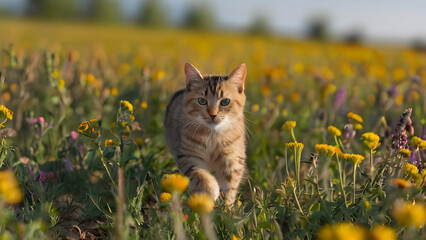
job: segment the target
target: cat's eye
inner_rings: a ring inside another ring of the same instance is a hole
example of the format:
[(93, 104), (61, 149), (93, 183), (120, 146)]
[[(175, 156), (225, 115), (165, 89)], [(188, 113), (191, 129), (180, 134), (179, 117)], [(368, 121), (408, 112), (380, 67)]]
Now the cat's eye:
[(229, 98), (225, 98), (221, 100), (220, 103), (222, 106), (226, 106), (229, 105), (231, 100)]
[(200, 105), (206, 105), (207, 104), (207, 100), (204, 98), (198, 98), (198, 101)]

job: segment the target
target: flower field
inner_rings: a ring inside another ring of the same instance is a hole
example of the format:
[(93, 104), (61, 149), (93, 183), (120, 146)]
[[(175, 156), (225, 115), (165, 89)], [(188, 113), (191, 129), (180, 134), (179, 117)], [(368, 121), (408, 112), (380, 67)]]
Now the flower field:
[[(166, 30), (146, 29), (129, 26), (106, 26), (1, 20), (0, 87), (0, 239), (278, 239), (359, 240), (426, 239), (426, 122), (426, 53), (416, 52), (402, 46), (374, 45), (347, 45), (336, 42), (321, 43), (298, 39), (255, 36), (231, 33), (200, 33), (183, 30)], [(191, 195), (187, 193), (188, 178), (179, 175), (174, 159), (165, 146), (163, 121), (167, 104), (173, 93), (185, 86), (184, 65), (189, 61), (204, 73), (227, 74), (242, 62), (246, 63), (248, 69), (245, 90), (247, 97), (245, 112), (248, 144), (247, 173), (234, 206), (226, 207), (221, 200), (214, 202), (205, 194)]]

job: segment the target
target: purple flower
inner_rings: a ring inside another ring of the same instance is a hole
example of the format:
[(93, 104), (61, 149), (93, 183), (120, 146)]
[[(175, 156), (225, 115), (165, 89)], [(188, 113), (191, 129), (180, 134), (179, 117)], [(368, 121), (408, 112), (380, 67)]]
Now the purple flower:
[(388, 88), (387, 93), (389, 96), (390, 97), (394, 98), (398, 95), (398, 91), (396, 85), (397, 84), (394, 84)]
[(51, 171), (47, 174), (46, 172), (40, 171), (40, 175), (39, 182), (41, 186), (43, 186), (43, 182), (44, 182), (48, 179), (50, 179), (54, 177), (54, 173)]
[(335, 101), (334, 99), (333, 107), (336, 109), (340, 108), (340, 107), (342, 104), (345, 98), (347, 92), (345, 88), (340, 88), (337, 92), (335, 96)]
[(69, 172), (73, 171), (74, 170), (73, 167), (71, 160), (68, 158), (64, 158), (62, 162), (63, 162), (64, 169)]

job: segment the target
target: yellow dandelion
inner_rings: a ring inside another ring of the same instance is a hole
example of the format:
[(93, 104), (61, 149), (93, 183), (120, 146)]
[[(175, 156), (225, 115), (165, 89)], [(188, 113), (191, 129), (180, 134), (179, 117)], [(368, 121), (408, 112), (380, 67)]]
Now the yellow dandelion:
[(65, 83), (64, 79), (60, 79), (58, 82), (57, 88), (59, 89), (57, 90), (60, 90), (64, 88), (65, 87)]
[(93, 83), (95, 80), (95, 78), (93, 74), (89, 74), (85, 75), (85, 81), (89, 84)]
[(304, 144), (303, 143), (293, 142), (288, 142), (290, 143), (286, 143), (285, 145), (290, 148), (293, 149), (294, 147), (299, 148), (303, 148), (304, 146)]
[(426, 209), (424, 205), (425, 204), (420, 203), (402, 202), (397, 202), (394, 207), (393, 214), (397, 221), (402, 225), (417, 227), (421, 226), (425, 223), (426, 219)]
[(117, 143), (117, 142), (111, 139), (106, 139), (105, 142), (105, 147), (112, 147), (116, 145)]
[(291, 130), (295, 127), (296, 127), (296, 121), (287, 121), (282, 125), (281, 129), (286, 131), (290, 131)]
[(375, 240), (397, 240), (397, 235), (394, 230), (393, 228), (387, 226), (381, 225), (377, 225), (375, 226), (374, 226), (369, 235), (370, 235), (370, 238), (368, 239)]
[(412, 140), (413, 145), (417, 147), (423, 149), (421, 148), (426, 148), (426, 140), (424, 140), (416, 136), (414, 136), (413, 135)]
[(413, 164), (406, 162), (404, 165), (404, 170), (405, 174), (411, 177), (416, 176), (414, 175), (418, 174), (418, 170), (417, 166), (416, 166)]
[(211, 212), (214, 208), (214, 202), (211, 196), (205, 193), (195, 193), (197, 194), (192, 194), (189, 200), (188, 199), (188, 204), (194, 212), (198, 213), (199, 215), (203, 215)]
[(316, 151), (319, 153), (330, 156), (331, 158), (336, 152), (335, 147), (330, 145), (324, 144), (316, 144), (315, 147)]
[(366, 232), (365, 234), (365, 229), (360, 226), (354, 225), (350, 223), (342, 222), (338, 223), (333, 226), (327, 225), (322, 227), (318, 233), (317, 238), (319, 240), (364, 240), (365, 238)]
[(395, 186), (399, 188), (404, 189), (409, 187), (412, 185), (409, 182), (403, 179), (398, 178), (396, 179), (395, 179), (392, 181)]
[(363, 123), (363, 121), (362, 117), (357, 114), (353, 113), (354, 112), (349, 112), (347, 115), (348, 119), (353, 120), (355, 122), (359, 123)]
[(165, 74), (165, 72), (161, 70), (158, 70), (154, 72), (152, 77), (152, 81), (155, 82), (159, 80), (162, 80), (164, 78)]
[(171, 193), (175, 192), (182, 193), (186, 190), (189, 183), (189, 179), (186, 177), (180, 174), (164, 174), (161, 181), (162, 186), (164, 190), (165, 191)]
[(251, 109), (252, 109), (253, 112), (255, 112), (259, 111), (260, 107), (258, 104), (253, 104)]
[(371, 208), (371, 205), (369, 201), (364, 201), (363, 203), (365, 208), (368, 210), (372, 209)]
[(344, 154), (344, 159), (351, 162), (356, 166), (357, 165), (365, 159), (364, 156), (357, 154)]
[(328, 129), (329, 133), (333, 136), (339, 136), (337, 137), (341, 136), (341, 131), (337, 128), (331, 125), (327, 127), (329, 128)]
[(170, 202), (172, 197), (170, 193), (164, 192), (160, 195), (160, 202), (165, 203)]
[(147, 102), (143, 101), (140, 105), (140, 106), (142, 109), (146, 109), (148, 106)]
[(123, 110), (127, 110), (131, 113), (133, 113), (133, 105), (129, 102), (125, 100), (121, 100), (120, 104), (122, 109)]
[(271, 91), (270, 87), (267, 85), (265, 84), (261, 86), (261, 94), (264, 96), (269, 96)]
[(362, 130), (363, 128), (362, 124), (358, 123), (355, 123), (354, 125), (354, 129), (357, 130)]
[(21, 202), (23, 198), (23, 194), (21, 190), (14, 174), (11, 170), (3, 170), (1, 171), (0, 172), (0, 197), (3, 197), (8, 203), (12, 204), (16, 204)]
[(86, 131), (89, 129), (90, 123), (87, 121), (85, 121), (81, 123), (78, 128), (78, 132), (81, 133), (85, 132)]
[(373, 132), (367, 132), (362, 135), (363, 142), (369, 149), (373, 150), (377, 148), (380, 144), (379, 142), (380, 138), (378, 135)]
[(297, 91), (296, 91), (292, 93), (290, 97), (292, 102), (295, 103), (299, 102), (300, 100), (300, 93)]
[(110, 89), (110, 92), (111, 96), (117, 96), (118, 94), (118, 89), (114, 87)]
[(283, 95), (282, 94), (278, 94), (280, 95), (277, 95), (275, 99), (277, 103), (281, 103), (284, 99)]
[(0, 118), (3, 118), (4, 117), (10, 120), (14, 119), (13, 118), (13, 112), (9, 109), (6, 107), (2, 105), (0, 105)]
[(408, 149), (399, 149), (398, 152), (399, 155), (405, 158), (409, 158), (411, 155), (411, 151)]

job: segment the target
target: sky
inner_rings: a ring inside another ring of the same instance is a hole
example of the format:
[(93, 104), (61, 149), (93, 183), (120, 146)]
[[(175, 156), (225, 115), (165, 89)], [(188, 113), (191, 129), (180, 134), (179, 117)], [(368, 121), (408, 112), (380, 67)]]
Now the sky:
[[(286, 0), (206, 0), (213, 10), (220, 26), (230, 28), (245, 28), (253, 21), (254, 15), (266, 15), (274, 31), (285, 34), (302, 35), (308, 21), (312, 16), (320, 14), (326, 15), (329, 20), (332, 34), (338, 37), (353, 29), (360, 30), (367, 39), (398, 41), (411, 41), (418, 38), (426, 39), (426, 16), (424, 12), (426, 8), (426, 1), (420, 0), (412, 0), (408, 1), (398, 0)], [(182, 18), (187, 8), (192, 4), (203, 2), (198, 0), (162, 0), (170, 18), (176, 21)], [(136, 15), (142, 0), (116, 0), (120, 2), (125, 16), (131, 17)], [(14, 9), (18, 11), (26, 0), (0, 0), (0, 4)]]

